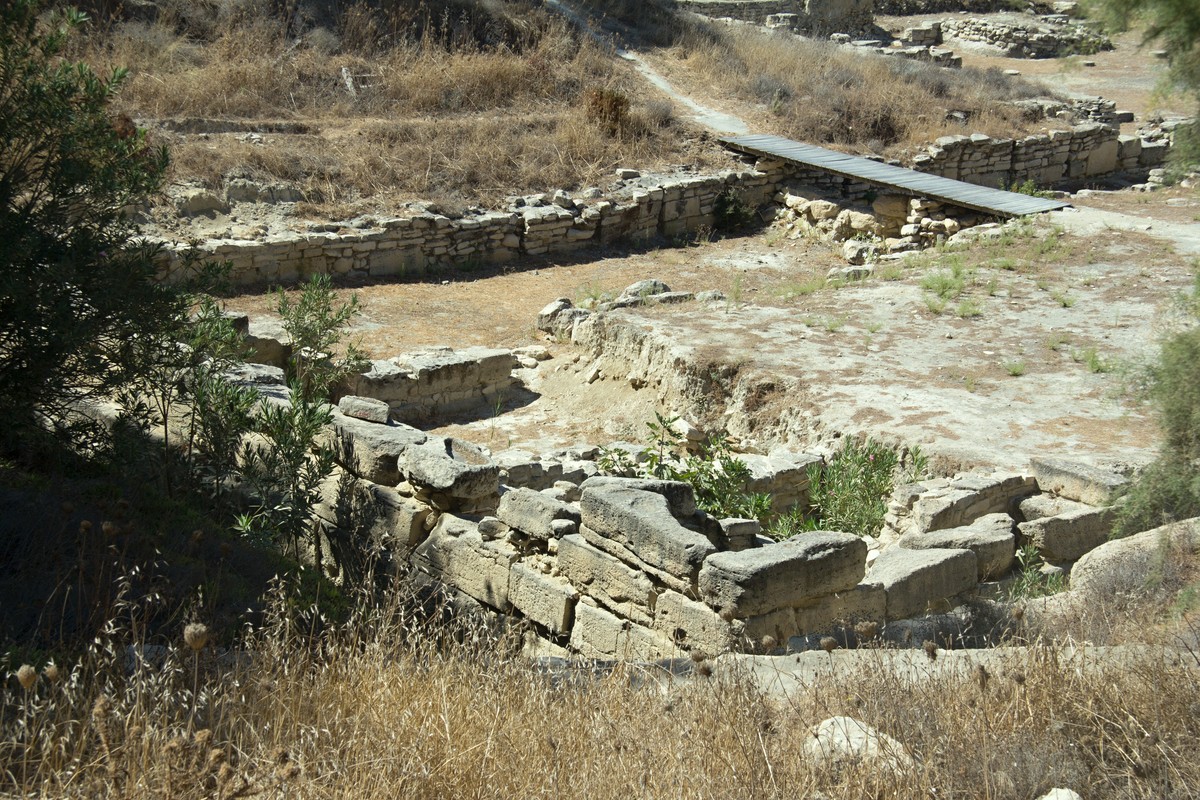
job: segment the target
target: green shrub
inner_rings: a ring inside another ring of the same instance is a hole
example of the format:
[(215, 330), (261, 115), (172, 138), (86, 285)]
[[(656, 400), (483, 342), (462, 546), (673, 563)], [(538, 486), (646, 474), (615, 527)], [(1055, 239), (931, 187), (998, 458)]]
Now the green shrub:
[(598, 461), (601, 470), (608, 474), (629, 477), (644, 477), (686, 482), (693, 487), (698, 508), (717, 518), (740, 518), (766, 521), (771, 511), (770, 495), (748, 492), (746, 488), (751, 475), (745, 463), (733, 454), (727, 441), (720, 437), (709, 438), (698, 454), (687, 453), (685, 438), (672, 427), (678, 417), (665, 417), (657, 412), (655, 421), (647, 423), (649, 435), (638, 460), (622, 449), (603, 448)]
[(741, 193), (730, 187), (717, 196), (714, 205), (714, 226), (716, 230), (723, 232), (737, 231), (746, 228), (754, 220), (754, 211), (745, 201)]
[(1157, 362), (1149, 368), (1146, 378), (1146, 392), (1155, 409), (1164, 438), (1160, 454), (1132, 483), (1119, 513), (1114, 535), (1125, 536), (1175, 520), (1200, 516), (1200, 328), (1195, 325), (1200, 319), (1200, 274), (1198, 272), (1193, 290), (1181, 297), (1179, 307), (1186, 317), (1186, 326), (1167, 336), (1162, 342)]
[(157, 337), (182, 310), (179, 293), (156, 282), (155, 247), (134, 241), (137, 230), (129, 210), (139, 207), (161, 186), (167, 165), (166, 150), (151, 147), (144, 131), (110, 113), (109, 104), (127, 75), (120, 69), (103, 78), (84, 65), (63, 60), (70, 32), (87, 19), (76, 12), (62, 12), (42, 22), (35, 0), (13, 0), (0, 5), (0, 143), (0, 355), (0, 411), (8, 428), (39, 428), (47, 420), (59, 425), (88, 397), (108, 395), (132, 377), (131, 348)]
[(811, 512), (809, 520), (810, 529), (834, 530), (876, 537), (882, 528), (888, 500), (898, 478), (913, 479), (923, 473), (926, 467), (925, 457), (916, 446), (911, 451), (907, 474), (900, 475), (901, 460), (897, 450), (867, 437), (865, 441), (850, 439), (839, 453), (834, 455), (825, 467), (811, 466), (808, 471)]

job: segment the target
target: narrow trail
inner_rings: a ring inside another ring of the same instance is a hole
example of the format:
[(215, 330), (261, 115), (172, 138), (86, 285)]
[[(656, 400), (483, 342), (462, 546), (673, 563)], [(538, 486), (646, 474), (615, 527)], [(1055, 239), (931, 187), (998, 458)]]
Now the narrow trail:
[(719, 134), (743, 135), (750, 133), (750, 127), (743, 119), (711, 108), (680, 92), (660, 73), (654, 69), (637, 53), (616, 45), (613, 38), (595, 29), (592, 22), (588, 17), (561, 0), (545, 0), (546, 6), (561, 14), (597, 42), (606, 47), (611, 47), (617, 56), (633, 65), (635, 69), (644, 79), (671, 99), (687, 108), (689, 113), (684, 115), (704, 128)]

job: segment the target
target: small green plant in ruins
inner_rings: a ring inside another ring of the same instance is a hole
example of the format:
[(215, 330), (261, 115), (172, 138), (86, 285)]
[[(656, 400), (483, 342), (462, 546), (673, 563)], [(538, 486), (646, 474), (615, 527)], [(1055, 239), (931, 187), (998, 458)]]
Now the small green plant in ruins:
[(771, 510), (770, 495), (748, 492), (746, 487), (751, 476), (748, 466), (733, 453), (724, 437), (713, 436), (695, 453), (688, 453), (686, 437), (674, 427), (679, 417), (667, 417), (656, 412), (654, 421), (646, 423), (650, 432), (638, 458), (621, 449), (604, 448), (597, 463), (607, 474), (687, 482), (693, 487), (698, 507), (716, 518), (738, 518), (766, 520)]
[(869, 438), (862, 441), (852, 439), (822, 467), (815, 465), (808, 468), (810, 507), (806, 527), (811, 530), (832, 530), (876, 537), (881, 530), (887, 509), (887, 501), (897, 482), (910, 482), (923, 476), (927, 469), (927, 458), (916, 445), (909, 449), (905, 460), (897, 449)]

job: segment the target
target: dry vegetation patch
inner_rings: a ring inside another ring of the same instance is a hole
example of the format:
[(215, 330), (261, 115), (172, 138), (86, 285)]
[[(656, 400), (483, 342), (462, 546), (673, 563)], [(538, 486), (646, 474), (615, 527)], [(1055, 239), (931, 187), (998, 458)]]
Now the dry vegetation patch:
[[(199, 178), (214, 186), (230, 176), (288, 180), (300, 186), (309, 202), (332, 205), (375, 196), (497, 202), (505, 195), (586, 186), (607, 178), (618, 164), (657, 165), (695, 161), (698, 154), (666, 102), (645, 92), (630, 71), (605, 48), (536, 4), (513, 0), (488, 4), (463, 4), (441, 15), (412, 2), (372, 11), (364, 4), (350, 5), (322, 20), (298, 20), (256, 5), (227, 2), (201, 7), (163, 1), (156, 21), (116, 20), (94, 28), (75, 54), (101, 69), (128, 65), (132, 75), (115, 108), (140, 120), (192, 117), (273, 122), (304, 121), (312, 131), (309, 135), (269, 134), (264, 142), (230, 134), (159, 134), (172, 146), (176, 180)], [(623, 101), (618, 119), (597, 119), (586, 99), (598, 90)]]
[[(293, 610), (295, 601), (280, 594), (266, 620), (232, 650), (219, 652), (196, 630), (143, 661), (127, 662), (128, 627), (117, 624), (77, 664), (23, 672), (4, 696), (0, 783), (4, 793), (64, 797), (437, 797), (796, 797), (823, 790), (828, 797), (1034, 797), (1054, 786), (1070, 786), (1088, 797), (1186, 797), (1197, 783), (1197, 666), (1194, 654), (1167, 658), (1158, 646), (1130, 650), (1111, 662), (1066, 648), (1035, 646), (950, 669), (937, 668), (952, 655), (929, 648), (899, 670), (888, 651), (859, 652), (846, 668), (833, 668), (846, 654), (813, 654), (830, 665), (821, 678), (787, 696), (770, 693), (734, 669), (699, 661), (683, 680), (631, 665), (593, 671), (588, 664), (537, 669), (516, 654), (512, 636), (497, 638), (484, 627), (427, 627), (408, 602), (356, 615), (342, 627)], [(893, 736), (912, 758), (912, 765), (892, 771), (870, 763), (821, 764), (805, 755), (812, 725), (844, 713)]]
[[(799, 140), (888, 154), (902, 148), (919, 146), (942, 135), (981, 132), (996, 136), (1014, 136), (1034, 128), (1009, 101), (1051, 93), (1044, 87), (1005, 75), (999, 70), (949, 69), (906, 59), (879, 56), (821, 41), (803, 39), (747, 26), (723, 27), (713, 25), (688, 28), (658, 62), (676, 80), (700, 97), (714, 91), (764, 129)], [(957, 120), (947, 116), (957, 111)]]

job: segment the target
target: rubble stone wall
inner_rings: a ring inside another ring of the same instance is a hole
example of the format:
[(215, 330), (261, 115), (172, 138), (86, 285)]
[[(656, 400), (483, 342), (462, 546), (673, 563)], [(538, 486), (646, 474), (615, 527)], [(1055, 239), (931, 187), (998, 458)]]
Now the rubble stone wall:
[[(785, 183), (807, 182), (817, 192), (859, 202), (879, 194), (879, 187), (828, 173), (763, 160), (755, 168), (712, 175), (646, 179), (614, 199), (576, 200), (556, 194), (554, 201), (456, 219), (428, 212), (400, 218), (355, 220), (350, 230), (277, 233), (262, 239), (213, 239), (199, 245), (203, 255), (232, 263), (231, 280), (235, 285), (293, 284), (317, 273), (364, 279), (428, 274), (443, 268), (502, 263), (518, 257), (567, 252), (592, 245), (683, 236), (714, 224), (717, 197), (732, 191), (753, 208), (769, 202)], [(980, 134), (943, 137), (911, 160), (914, 169), (983, 185), (1005, 187), (1028, 180), (1039, 186), (1051, 186), (1064, 180), (1097, 177), (1116, 172), (1153, 168), (1165, 162), (1169, 141), (1119, 135), (1116, 129), (1096, 122), (1018, 139), (996, 139)], [(168, 279), (179, 273), (183, 246), (174, 246), (162, 268)]]

